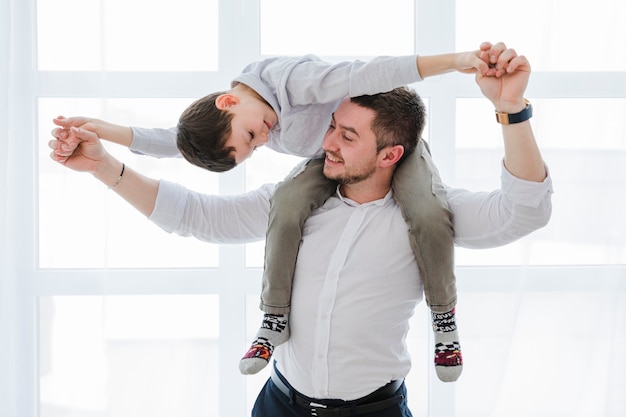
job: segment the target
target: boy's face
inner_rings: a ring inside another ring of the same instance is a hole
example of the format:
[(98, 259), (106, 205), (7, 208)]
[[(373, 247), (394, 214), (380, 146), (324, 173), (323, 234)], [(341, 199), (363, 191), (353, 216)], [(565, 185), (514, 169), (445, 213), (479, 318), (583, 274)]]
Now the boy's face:
[(277, 116), (273, 109), (264, 101), (251, 97), (246, 96), (240, 97), (234, 96), (231, 104), (226, 108), (233, 116), (231, 123), (231, 135), (225, 145), (235, 148), (234, 155), (236, 163), (239, 164), (249, 157), (250, 157), (254, 150), (268, 142), (270, 130), (277, 124)]

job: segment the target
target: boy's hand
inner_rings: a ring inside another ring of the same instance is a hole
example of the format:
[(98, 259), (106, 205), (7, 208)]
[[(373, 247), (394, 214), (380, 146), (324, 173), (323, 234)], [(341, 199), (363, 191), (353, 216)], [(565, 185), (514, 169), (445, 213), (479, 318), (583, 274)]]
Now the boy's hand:
[(483, 42), (480, 46), (478, 50), (458, 53), (456, 57), (456, 68), (458, 72), (469, 74), (479, 74), (483, 76), (500, 77), (506, 73), (506, 68), (509, 60), (509, 56), (501, 54), (506, 50), (506, 46), (502, 42), (493, 45), (489, 42)]
[[(61, 139), (57, 138), (49, 142), (49, 146), (52, 150), (50, 155), (53, 160), (60, 163), (73, 170), (84, 172), (95, 173), (100, 163), (108, 155), (100, 140), (94, 132), (81, 128), (71, 127), (65, 132), (69, 135), (67, 139)], [(63, 149), (66, 143), (71, 143), (74, 149), (69, 155), (65, 155), (67, 152)]]
[(471, 51), (458, 53), (456, 54), (455, 65), (457, 71), (466, 74), (473, 74), (475, 73), (484, 75), (488, 75), (490, 71), (489, 62), (482, 59), (483, 49), (484, 44), (486, 48), (486, 43), (483, 43), (480, 50)]
[(60, 157), (69, 157), (80, 144), (80, 140), (71, 134), (70, 128), (75, 127), (79, 127), (97, 133), (95, 119), (83, 117), (73, 117), (67, 118), (63, 116), (59, 116), (52, 120), (58, 127), (53, 129), (51, 133), (52, 135), (59, 143), (54, 152)]

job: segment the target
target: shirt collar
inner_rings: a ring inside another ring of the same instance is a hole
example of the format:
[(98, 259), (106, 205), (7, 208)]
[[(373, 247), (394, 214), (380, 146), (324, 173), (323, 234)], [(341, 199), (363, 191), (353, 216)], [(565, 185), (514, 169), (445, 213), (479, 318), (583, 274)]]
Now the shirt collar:
[(350, 206), (355, 207), (363, 207), (367, 206), (372, 205), (383, 207), (389, 204), (393, 201), (393, 193), (391, 189), (388, 192), (383, 198), (369, 202), (361, 204), (354, 201), (342, 195), (341, 191), (341, 187), (342, 186), (338, 185), (336, 191), (337, 197), (344, 203)]

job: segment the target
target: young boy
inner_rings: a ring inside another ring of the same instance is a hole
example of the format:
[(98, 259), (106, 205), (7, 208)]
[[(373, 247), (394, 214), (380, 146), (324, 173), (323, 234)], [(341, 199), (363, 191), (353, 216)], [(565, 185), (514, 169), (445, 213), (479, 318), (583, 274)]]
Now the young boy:
[[(326, 130), (334, 124), (333, 113), (343, 98), (384, 92), (421, 80), (426, 77), (452, 71), (485, 73), (491, 71), (479, 55), (488, 47), (481, 45), (480, 51), (433, 56), (381, 57), (365, 62), (326, 63), (313, 56), (289, 58), (272, 58), (249, 65), (233, 82), (230, 90), (211, 94), (193, 103), (182, 113), (176, 130), (164, 130), (132, 128), (132, 132), (100, 121), (89, 120), (98, 136), (130, 146), (133, 151), (154, 156), (174, 156), (174, 136), (178, 150), (190, 163), (219, 173), (231, 169), (251, 155), (256, 147), (265, 145), (279, 152), (310, 158), (290, 175), (278, 188), (273, 197), (266, 243), (265, 267), (260, 307), (265, 312), (262, 324), (252, 345), (239, 364), (243, 374), (255, 374), (267, 365), (275, 348), (289, 338), (288, 316), (290, 308), (291, 284), (301, 237), (302, 226), (307, 217), (336, 191), (337, 184), (323, 177), (324, 151), (321, 145)], [(462, 359), (455, 319), (456, 290), (453, 269), (453, 246), (452, 225), (441, 181), (428, 153), (412, 152), (394, 174), (393, 192), (409, 227), (409, 235), (423, 282), (426, 301), (431, 309), (435, 336), (435, 362), (437, 374), (442, 381), (455, 381), (462, 371)], [(58, 119), (54, 122), (64, 128), (88, 121), (82, 118)], [(342, 163), (341, 155), (327, 155), (333, 163)], [(345, 142), (355, 139), (346, 137)]]

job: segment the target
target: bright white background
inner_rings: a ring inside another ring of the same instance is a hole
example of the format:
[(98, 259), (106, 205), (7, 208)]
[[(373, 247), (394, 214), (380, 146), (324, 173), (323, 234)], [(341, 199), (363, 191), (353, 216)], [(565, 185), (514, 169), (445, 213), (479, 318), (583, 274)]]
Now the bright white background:
[[(0, 0), (0, 416), (14, 417), (246, 416), (267, 374), (242, 378), (236, 366), (259, 322), (258, 299), (263, 244), (219, 246), (165, 234), (90, 177), (65, 170), (48, 159), (47, 143), (54, 115), (89, 115), (122, 124), (150, 127), (172, 127), (181, 111), (194, 99), (229, 86), (229, 82), (247, 63), (270, 55), (315, 53), (329, 60), (366, 59), (376, 55), (429, 54), (476, 48), (482, 40), (503, 40), (528, 57), (534, 69), (527, 95), (536, 109), (532, 124), (555, 183), (553, 218), (547, 227), (510, 246), (486, 251), (458, 250), (459, 320), (466, 368), (457, 384), (441, 384), (432, 371), (428, 319), (424, 305), (417, 308), (409, 343), (415, 365), (407, 382), (414, 416), (618, 417), (626, 415), (626, 200), (626, 25), (626, 4), (620, 0), (534, 0), (521, 3), (486, 0), (331, 0), (177, 0)], [(502, 149), (492, 109), (468, 76), (446, 75), (413, 85), (429, 104), (428, 139), (445, 182), (479, 191), (497, 188)], [(110, 145), (109, 149), (138, 171), (208, 193), (238, 193), (284, 176), (298, 160), (265, 150), (234, 172), (218, 175), (198, 170), (179, 160), (151, 160)]]

